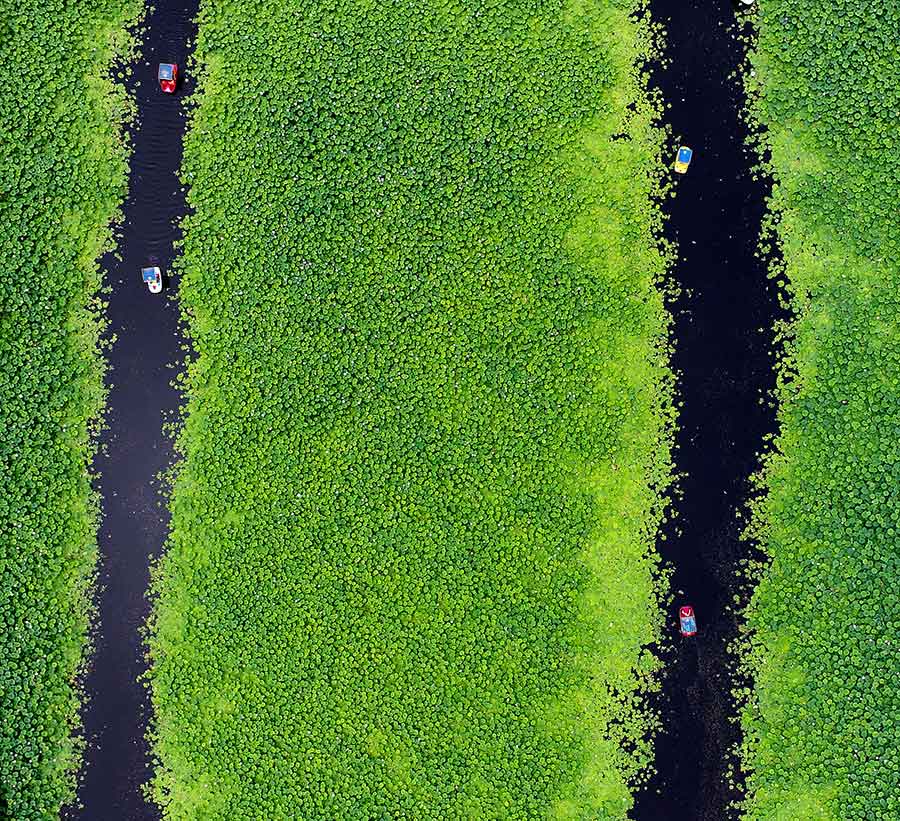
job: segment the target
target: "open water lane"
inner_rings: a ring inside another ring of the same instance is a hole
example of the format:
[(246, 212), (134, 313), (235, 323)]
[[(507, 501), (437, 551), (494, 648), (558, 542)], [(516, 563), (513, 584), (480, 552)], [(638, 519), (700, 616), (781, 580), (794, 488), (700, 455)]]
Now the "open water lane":
[[(171, 384), (183, 355), (174, 284), (169, 273), (179, 233), (175, 223), (187, 211), (178, 176), (185, 128), (184, 98), (192, 88), (189, 71), (174, 96), (162, 93), (155, 77), (159, 62), (177, 62), (183, 77), (195, 27), (198, 0), (156, 0), (138, 31), (142, 54), (126, 84), (138, 107), (138, 121), (130, 131), (133, 145), (129, 189), (117, 252), (102, 259), (109, 289), (107, 315), (112, 343), (108, 351), (110, 389), (107, 406), (107, 425), (101, 435), (101, 450), (94, 464), (104, 512), (99, 534), (100, 558), (94, 650), (83, 684), (87, 699), (82, 718), (87, 747), (78, 793), (78, 806), (66, 808), (62, 817), (87, 821), (139, 821), (158, 818), (158, 813), (142, 799), (141, 787), (151, 776), (146, 739), (149, 700), (139, 678), (146, 668), (142, 631), (150, 610), (147, 594), (151, 557), (159, 554), (167, 535), (168, 519), (157, 476), (172, 463), (172, 445), (162, 426), (178, 410), (179, 396)], [(153, 256), (165, 273), (165, 291), (152, 296), (141, 280), (140, 268)]]
[[(745, 147), (747, 130), (740, 114), (744, 103), (739, 74), (746, 48), (735, 36), (735, 3), (725, 0), (650, 0), (651, 15), (666, 28), (665, 64), (652, 67), (652, 81), (669, 105), (664, 115), (677, 141), (695, 150), (689, 172), (677, 181), (677, 197), (666, 202), (668, 237), (677, 243), (678, 260), (671, 274), (682, 292), (673, 305), (673, 365), (678, 375), (681, 407), (675, 457), (681, 495), (672, 502), (675, 516), (658, 548), (664, 560), (673, 567), (672, 588), (675, 598), (667, 619), (673, 648), (665, 654), (666, 668), (660, 702), (664, 729), (656, 742), (656, 774), (638, 794), (632, 817), (638, 821), (724, 821), (732, 816), (731, 803), (741, 795), (741, 778), (728, 779), (733, 751), (740, 739), (731, 692), (735, 682), (728, 646), (738, 634), (734, 597), (739, 590), (741, 563), (754, 549), (740, 538), (744, 520), (738, 518), (750, 495), (749, 477), (757, 470), (766, 435), (775, 431), (775, 412), (769, 401), (774, 384), (773, 325), (781, 316), (775, 284), (767, 276), (767, 262), (756, 255), (769, 184), (752, 176), (755, 160)], [(678, 636), (676, 606), (685, 603), (694, 605), (700, 633), (692, 639)]]

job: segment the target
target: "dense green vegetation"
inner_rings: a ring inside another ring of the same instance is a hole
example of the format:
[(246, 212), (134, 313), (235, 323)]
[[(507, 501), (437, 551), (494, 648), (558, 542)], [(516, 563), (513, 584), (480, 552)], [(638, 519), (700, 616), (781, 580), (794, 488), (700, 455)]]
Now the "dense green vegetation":
[(652, 542), (669, 473), (670, 384), (665, 365), (666, 313), (654, 284), (664, 265), (652, 237), (659, 218), (651, 205), (659, 138), (634, 65), (646, 39), (627, 2), (447, 4), (292, 1), (278, 5), (203, 2), (197, 53), (203, 88), (187, 142), (183, 172), (195, 212), (186, 222), (181, 296), (198, 357), (190, 364), (169, 550), (156, 573), (156, 613), (151, 643), (155, 749), (161, 761), (152, 790), (169, 819), (624, 818), (631, 803), (629, 783), (647, 763), (652, 719), (639, 705), (657, 662), (644, 649), (661, 627)]
[(136, 15), (139, 4), (124, 0), (17, 2), (0, 0), (0, 58), (7, 75), (0, 103), (0, 256), (4, 262), (0, 287), (0, 501), (0, 817), (19, 820), (57, 818), (61, 803), (71, 797), (79, 745), (73, 740), (79, 698), (72, 685), (84, 653), (88, 609), (87, 586), (95, 560), (96, 507), (88, 484), (89, 424), (102, 410), (102, 367), (97, 346), (99, 324), (94, 301), (100, 280), (95, 260), (109, 237), (109, 225), (123, 196), (126, 178), (125, 150), (117, 131), (126, 109), (121, 91), (114, 93), (105, 73), (125, 43), (124, 24)]
[(744, 762), (751, 770), (747, 819), (895, 819), (900, 817), (900, 754), (897, 743), (900, 720), (900, 551), (900, 402), (900, 217), (900, 162), (897, 112), (900, 107), (900, 10), (893, 2), (836, 0), (760, 0), (758, 44), (752, 58), (753, 113), (765, 127), (777, 184), (772, 202), (792, 303), (797, 312), (780, 387), (782, 431), (763, 478), (768, 495), (757, 511), (755, 527), (771, 559), (748, 611), (750, 627), (755, 631), (749, 661), (757, 686), (744, 716)]

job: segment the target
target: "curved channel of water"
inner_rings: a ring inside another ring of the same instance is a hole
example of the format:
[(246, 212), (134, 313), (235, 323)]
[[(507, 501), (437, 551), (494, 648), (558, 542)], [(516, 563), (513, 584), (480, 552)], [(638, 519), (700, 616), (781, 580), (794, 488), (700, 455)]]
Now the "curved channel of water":
[(700, 633), (694, 638), (682, 639), (677, 632), (677, 611), (673, 609), (668, 622), (674, 648), (667, 658), (660, 704), (664, 728), (656, 744), (656, 775), (638, 795), (632, 817), (638, 821), (723, 821), (731, 816), (728, 805), (740, 795), (741, 784), (730, 785), (727, 772), (734, 746), (740, 739), (731, 692), (734, 682), (726, 648), (738, 634), (733, 598), (739, 587), (739, 564), (753, 549), (739, 538), (743, 522), (736, 517), (750, 496), (749, 478), (757, 467), (765, 436), (775, 430), (775, 412), (767, 400), (774, 386), (773, 325), (782, 316), (775, 284), (767, 278), (767, 263), (755, 256), (769, 183), (751, 178), (753, 159), (745, 149), (746, 128), (740, 115), (744, 100), (736, 73), (746, 52), (734, 36), (735, 6), (728, 0), (650, 0), (651, 15), (666, 28), (666, 65), (653, 68), (653, 81), (671, 106), (664, 115), (676, 138), (695, 150), (690, 169), (678, 182), (677, 197), (666, 202), (668, 237), (677, 243), (678, 259), (672, 275), (683, 291), (674, 304), (674, 363), (682, 406), (674, 456), (683, 496), (673, 502), (676, 516), (659, 547), (663, 559), (673, 567), (674, 606), (689, 602), (695, 609)]
[(181, 162), (185, 117), (183, 98), (193, 88), (189, 73), (174, 96), (161, 93), (156, 78), (159, 61), (177, 63), (183, 76), (195, 28), (198, 0), (153, 0), (153, 8), (142, 25), (141, 56), (127, 85), (138, 106), (138, 122), (131, 132), (133, 144), (129, 189), (118, 248), (121, 262), (110, 253), (101, 261), (107, 274), (109, 333), (116, 337), (108, 353), (110, 389), (107, 406), (107, 421), (95, 467), (102, 499), (103, 518), (99, 535), (100, 557), (97, 630), (93, 656), (83, 684), (88, 701), (82, 714), (87, 747), (78, 796), (79, 806), (66, 809), (64, 818), (88, 821), (135, 821), (158, 818), (158, 813), (144, 802), (140, 789), (150, 776), (146, 731), (149, 707), (145, 689), (138, 679), (146, 667), (141, 632), (150, 610), (146, 595), (151, 557), (159, 554), (167, 534), (168, 515), (160, 497), (157, 474), (168, 467), (172, 458), (171, 442), (162, 432), (163, 421), (178, 408), (179, 396), (170, 383), (177, 371), (171, 367), (183, 359), (174, 284), (167, 274), (163, 295), (151, 295), (141, 280), (140, 268), (153, 256), (168, 275), (179, 233), (174, 223), (187, 211), (177, 174)]

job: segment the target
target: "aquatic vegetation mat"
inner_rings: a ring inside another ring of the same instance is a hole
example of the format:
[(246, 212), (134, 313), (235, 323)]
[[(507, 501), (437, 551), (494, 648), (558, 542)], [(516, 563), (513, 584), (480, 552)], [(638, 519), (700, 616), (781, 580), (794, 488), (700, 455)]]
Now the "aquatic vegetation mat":
[(166, 556), (156, 570), (151, 679), (159, 769), (152, 787), (168, 818), (623, 818), (631, 804), (630, 783), (647, 764), (653, 719), (639, 704), (658, 662), (645, 648), (661, 630), (653, 541), (669, 476), (670, 383), (665, 346), (668, 321), (656, 284), (665, 264), (655, 242), (659, 136), (634, 66), (647, 38), (629, 3), (599, 1), (573, 4), (283, 3), (276, 8), (204, 2), (197, 48), (202, 90), (188, 135), (183, 172), (194, 214), (186, 219), (180, 294), (196, 354), (188, 369), (186, 416), (172, 501), (173, 529)]
[(900, 815), (898, 732), (900, 725), (900, 594), (900, 437), (900, 333), (900, 161), (896, 115), (900, 92), (900, 63), (896, 59), (900, 14), (896, 5), (880, 2), (761, 0), (750, 89), (755, 117), (768, 129), (764, 143), (771, 151), (770, 167), (777, 183), (771, 203), (785, 263), (774, 272), (785, 275), (796, 319), (791, 328), (779, 389), (781, 432), (762, 478), (767, 497), (756, 512), (754, 528), (770, 558), (747, 613), (753, 635), (747, 662), (757, 684), (742, 719), (745, 733), (744, 764), (750, 771), (746, 819), (897, 819)]
[(0, 101), (0, 253), (5, 267), (0, 283), (0, 473), (4, 478), (0, 503), (0, 817), (19, 820), (58, 818), (61, 804), (72, 797), (80, 744), (74, 739), (79, 699), (73, 683), (84, 656), (89, 604), (87, 590), (96, 557), (96, 501), (91, 492), (87, 468), (91, 455), (88, 426), (97, 419), (103, 404), (102, 364), (98, 350), (99, 323), (96, 298), (101, 280), (95, 260), (110, 238), (109, 226), (125, 193), (127, 154), (118, 133), (128, 105), (106, 77), (115, 57), (126, 46), (125, 25), (139, 13), (139, 4), (123, 0), (23, 3), (0, 0), (0, 55), (8, 74)]

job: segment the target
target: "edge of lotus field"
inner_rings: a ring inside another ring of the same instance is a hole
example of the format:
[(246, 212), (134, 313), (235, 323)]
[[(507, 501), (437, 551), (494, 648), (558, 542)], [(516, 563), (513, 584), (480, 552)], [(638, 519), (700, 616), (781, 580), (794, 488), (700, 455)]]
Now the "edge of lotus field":
[(0, 284), (0, 464), (5, 478), (0, 510), (0, 813), (5, 819), (56, 819), (62, 805), (72, 801), (84, 739), (79, 736), (80, 676), (88, 658), (100, 502), (91, 486), (90, 469), (105, 403), (104, 364), (100, 339), (104, 324), (98, 257), (113, 244), (112, 228), (126, 192), (128, 147), (122, 129), (133, 114), (133, 104), (109, 73), (131, 53), (134, 45), (126, 29), (140, 18), (141, 6), (132, 0), (101, 0), (97, 2), (1, 4), (0, 53), (11, 72), (7, 92), (0, 102), (0, 176), (4, 181), (0, 204), (0, 248), (6, 272)]
[[(641, 69), (651, 51), (652, 32), (635, 2), (576, 0), (554, 16), (538, 2), (518, 11), (347, 6), (290, 4), (265, 11), (204, 1), (194, 57), (199, 79), (190, 116), (182, 173), (191, 210), (183, 225), (180, 302), (195, 355), (188, 364), (167, 550), (154, 569), (149, 651), (156, 773), (149, 790), (168, 821), (259, 816), (452, 818), (478, 813), (514, 817), (624, 819), (651, 759), (656, 720), (643, 701), (657, 686), (658, 659), (646, 648), (660, 642), (664, 590), (654, 543), (672, 473), (673, 381), (668, 365), (669, 320), (660, 288), (668, 260), (659, 240), (663, 133)], [(405, 39), (447, 107), (417, 135), (404, 106), (429, 107), (395, 43)], [(476, 119), (489, 124), (476, 140), (453, 92), (462, 87), (483, 104), (495, 89), (516, 89), (515, 103)], [(489, 196), (457, 172), (451, 151), (471, 151), (475, 177), (506, 161), (502, 186)], [(403, 151), (421, 149), (461, 193), (462, 209)], [(581, 113), (559, 112), (568, 134), (545, 113), (563, 97)], [(505, 145), (490, 164), (476, 155), (493, 141)], [(537, 245), (533, 241), (523, 213), (547, 228)], [(481, 28), (494, 23), (505, 35), (480, 41)], [(476, 213), (483, 241), (463, 235)], [(590, 46), (582, 66), (563, 50)], [(337, 128), (334, 110), (361, 123)], [(571, 373), (557, 359), (575, 350)], [(501, 450), (519, 447), (521, 462)]]
[(785, 348), (779, 367), (778, 398), (780, 431), (756, 481), (764, 494), (755, 506), (748, 534), (760, 542), (769, 560), (754, 570), (757, 586), (746, 612), (747, 630), (740, 649), (753, 689), (741, 692), (744, 741), (741, 752), (749, 794), (742, 808), (746, 821), (803, 818), (811, 821), (897, 818), (900, 814), (896, 728), (900, 719), (898, 649), (900, 561), (896, 548), (900, 519), (896, 489), (900, 478), (900, 415), (896, 399), (900, 376), (900, 340), (897, 333), (900, 275), (900, 165), (896, 153), (895, 118), (900, 77), (897, 61), (886, 63), (900, 35), (900, 13), (885, 4), (760, 0), (746, 82), (764, 172), (775, 179), (763, 252), (777, 246), (781, 257), (771, 271), (783, 284), (795, 319), (781, 330)]

